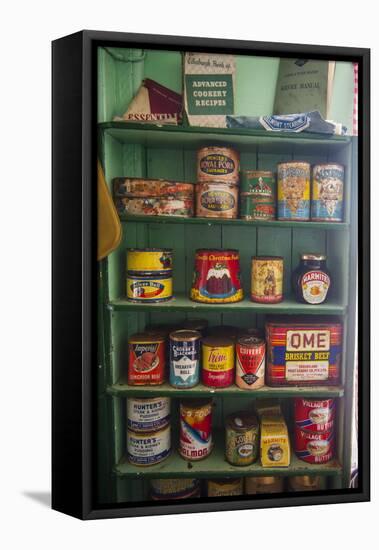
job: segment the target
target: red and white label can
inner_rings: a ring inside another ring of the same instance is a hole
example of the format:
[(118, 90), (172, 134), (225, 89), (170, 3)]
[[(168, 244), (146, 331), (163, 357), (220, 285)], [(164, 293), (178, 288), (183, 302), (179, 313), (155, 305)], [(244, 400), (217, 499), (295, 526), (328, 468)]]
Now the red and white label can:
[(322, 464), (330, 461), (334, 457), (335, 439), (334, 430), (316, 433), (316, 432), (305, 431), (295, 427), (295, 452), (298, 458), (312, 464)]
[(184, 459), (192, 461), (208, 457), (212, 449), (212, 402), (209, 400), (198, 400), (187, 400), (180, 404), (180, 429), (179, 452)]
[(316, 400), (311, 400), (299, 398), (295, 398), (294, 403), (294, 413), (295, 425), (302, 430), (316, 432), (323, 432), (332, 430), (334, 426), (336, 403), (334, 399)]
[(254, 335), (245, 335), (238, 339), (236, 346), (236, 385), (242, 389), (254, 390), (264, 386), (265, 362), (265, 341), (262, 339)]

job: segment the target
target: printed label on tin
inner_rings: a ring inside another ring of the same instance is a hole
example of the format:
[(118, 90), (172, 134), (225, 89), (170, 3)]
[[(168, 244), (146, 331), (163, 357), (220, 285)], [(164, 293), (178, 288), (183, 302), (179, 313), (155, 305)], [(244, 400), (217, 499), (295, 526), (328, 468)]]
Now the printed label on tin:
[(289, 361), (291, 362), (286, 362), (286, 379), (292, 381), (307, 381), (327, 380), (329, 375), (329, 365), (328, 361), (319, 361), (315, 363), (304, 361), (295, 362)]
[(235, 200), (233, 194), (226, 191), (218, 190), (209, 190), (202, 193), (200, 198), (201, 206), (207, 210), (218, 212), (224, 212), (229, 210), (233, 210), (235, 206)]
[(171, 342), (170, 351), (170, 383), (176, 386), (181, 385), (185, 387), (193, 385), (197, 383), (199, 379), (199, 375), (200, 363), (199, 359), (200, 347), (198, 341), (186, 342)]
[(302, 278), (301, 281), (302, 294), (305, 301), (311, 304), (319, 304), (325, 301), (330, 285), (330, 280), (329, 276), (325, 273), (321, 271), (314, 270), (305, 273)]
[(145, 343), (141, 344), (135, 343), (137, 344), (131, 344), (132, 349), (135, 359), (133, 363), (133, 367), (136, 372), (142, 372), (146, 373), (151, 371), (155, 369), (159, 364), (159, 357), (157, 353), (160, 343)]
[(309, 167), (301, 163), (289, 163), (278, 166), (278, 219), (309, 219), (310, 215), (310, 175)]
[(161, 461), (170, 454), (170, 429), (168, 428), (163, 431), (147, 436), (139, 436), (130, 432), (127, 433), (127, 444), (129, 460), (134, 464), (143, 465), (155, 464)]
[(233, 159), (225, 155), (221, 154), (214, 153), (205, 156), (200, 159), (199, 165), (201, 172), (207, 175), (218, 176), (225, 176), (231, 174), (235, 171), (236, 167), (235, 163)]
[(210, 453), (212, 446), (212, 436), (210, 432), (210, 423), (207, 418), (205, 419), (206, 427), (203, 431), (200, 424), (195, 428), (191, 426), (182, 419), (180, 422), (181, 427), (180, 436), (180, 452), (185, 458), (194, 460), (205, 457)]
[(158, 297), (162, 294), (164, 289), (164, 285), (158, 282), (152, 281), (138, 281), (130, 284), (131, 293), (133, 298), (146, 298), (148, 299)]
[(236, 350), (237, 354), (237, 362), (236, 367), (237, 377), (240, 377), (244, 383), (250, 386), (254, 385), (258, 380), (264, 378), (265, 364), (265, 346), (245, 347), (238, 344)]
[(312, 219), (327, 221), (342, 221), (343, 199), (344, 175), (344, 167), (336, 165), (316, 165), (313, 170), (313, 174)]
[(147, 431), (159, 430), (168, 425), (170, 418), (170, 403), (169, 398), (143, 399), (137, 399), (129, 398), (127, 401), (127, 424), (130, 429), (134, 431)]

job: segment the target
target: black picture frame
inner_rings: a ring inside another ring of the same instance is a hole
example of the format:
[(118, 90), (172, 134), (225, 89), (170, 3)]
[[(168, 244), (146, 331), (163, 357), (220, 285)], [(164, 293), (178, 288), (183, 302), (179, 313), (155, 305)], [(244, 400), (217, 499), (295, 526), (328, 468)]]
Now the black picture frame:
[[(369, 501), (370, 495), (370, 259), (370, 49), (185, 37), (106, 32), (85, 30), (52, 42), (52, 116), (53, 195), (52, 200), (53, 225), (52, 274), (53, 281), (52, 342), (52, 508), (82, 519), (88, 519), (292, 506)], [(96, 173), (96, 64), (95, 49), (102, 44), (117, 46), (226, 52), (286, 57), (295, 56), (356, 62), (359, 66), (359, 130), (358, 165), (359, 188), (358, 255), (359, 442), (359, 486), (354, 489), (345, 489), (304, 495), (266, 496), (255, 499), (237, 497), (221, 501), (199, 501), (179, 504), (153, 504), (149, 502), (130, 507), (97, 505), (94, 478), (96, 471), (96, 451), (94, 447), (96, 416), (94, 397), (97, 340), (96, 215), (97, 199), (93, 190)]]

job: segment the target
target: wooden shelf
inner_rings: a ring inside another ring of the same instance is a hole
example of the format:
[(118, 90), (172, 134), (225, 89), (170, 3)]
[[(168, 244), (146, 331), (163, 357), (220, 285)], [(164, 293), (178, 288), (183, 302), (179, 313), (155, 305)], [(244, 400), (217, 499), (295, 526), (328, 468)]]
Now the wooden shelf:
[(275, 475), (284, 476), (307, 475), (340, 475), (342, 470), (341, 465), (335, 460), (322, 465), (309, 464), (299, 459), (292, 453), (290, 466), (285, 468), (281, 467), (262, 467), (259, 460), (250, 466), (239, 467), (230, 465), (224, 458), (224, 443), (222, 434), (218, 434), (215, 446), (208, 458), (191, 462), (183, 459), (174, 447), (171, 455), (161, 463), (153, 466), (135, 466), (130, 464), (125, 455), (113, 469), (117, 476), (129, 478), (172, 478), (179, 477), (196, 478), (256, 476), (268, 476)]
[(170, 397), (174, 398), (211, 397), (223, 397), (250, 398), (256, 399), (265, 398), (307, 397), (320, 398), (342, 397), (345, 389), (341, 386), (324, 386), (302, 387), (271, 387), (265, 386), (257, 390), (243, 390), (234, 385), (225, 388), (217, 389), (205, 386), (201, 383), (190, 389), (180, 389), (172, 387), (167, 383), (157, 386), (132, 386), (122, 381), (120, 381), (107, 387), (107, 393), (114, 396), (121, 397), (133, 396), (136, 397)]
[(312, 305), (300, 303), (290, 298), (284, 300), (277, 304), (262, 304), (253, 302), (247, 299), (238, 302), (226, 304), (211, 304), (195, 302), (189, 299), (186, 295), (178, 293), (175, 297), (166, 302), (152, 303), (134, 303), (129, 301), (125, 298), (119, 298), (108, 303), (108, 309), (112, 311), (134, 311), (138, 312), (169, 311), (202, 311), (226, 313), (230, 309), (231, 312), (248, 312), (262, 314), (293, 314), (316, 315), (341, 315), (345, 313), (347, 307), (331, 301), (320, 305)]

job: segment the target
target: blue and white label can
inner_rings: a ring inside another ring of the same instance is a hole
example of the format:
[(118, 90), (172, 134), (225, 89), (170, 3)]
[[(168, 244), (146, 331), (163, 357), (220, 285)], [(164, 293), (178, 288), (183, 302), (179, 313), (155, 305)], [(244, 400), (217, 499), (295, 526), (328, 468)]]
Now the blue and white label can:
[(147, 466), (156, 464), (164, 460), (170, 455), (171, 449), (171, 430), (170, 426), (166, 426), (165, 428), (157, 432), (141, 433), (137, 433), (127, 429), (127, 449), (128, 459), (131, 464), (142, 466)]
[(162, 429), (170, 424), (170, 398), (166, 397), (146, 398), (135, 398), (131, 397), (127, 399), (127, 428), (136, 432), (148, 432)]
[(299, 221), (308, 221), (310, 217), (310, 163), (290, 161), (292, 162), (278, 163), (278, 207), (277, 211), (279, 220)]
[(332, 163), (316, 165), (313, 167), (312, 188), (311, 220), (315, 221), (338, 222), (343, 222), (343, 205), (344, 183), (344, 166)]
[(200, 342), (201, 336), (200, 332), (192, 330), (178, 330), (170, 334), (170, 383), (173, 387), (180, 388), (189, 388), (193, 387), (199, 383), (200, 369)]

